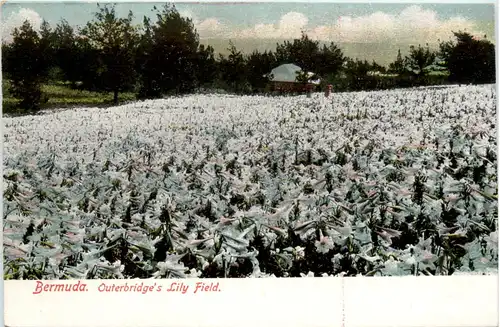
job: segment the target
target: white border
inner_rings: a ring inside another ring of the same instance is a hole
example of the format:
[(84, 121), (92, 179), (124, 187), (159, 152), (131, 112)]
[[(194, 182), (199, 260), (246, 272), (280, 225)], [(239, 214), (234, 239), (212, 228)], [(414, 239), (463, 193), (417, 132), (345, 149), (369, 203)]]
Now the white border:
[[(70, 326), (74, 327), (165, 326), (179, 327), (190, 326), (223, 327), (236, 327), (278, 326), (297, 327), (307, 326), (316, 327), (342, 326), (342, 280), (329, 278), (267, 279), (221, 279), (217, 280), (205, 279), (200, 281), (208, 285), (219, 282), (220, 292), (205, 292), (194, 294), (195, 284), (201, 280), (134, 280), (82, 281), (88, 284), (89, 292), (65, 293), (44, 293), (32, 295), (36, 288), (36, 281), (5, 281), (5, 322), (8, 327), (40, 326), (55, 327)], [(163, 285), (163, 291), (148, 294), (132, 293), (99, 293), (98, 289), (101, 284), (112, 285), (136, 284), (143, 282), (149, 285)], [(186, 294), (165, 291), (173, 282), (182, 283), (190, 288)], [(59, 284), (63, 281), (52, 281)]]
[[(456, 276), (452, 277), (332, 278), (296, 278), (173, 280), (138, 280), (42, 281), (45, 285), (65, 283), (67, 285), (86, 284), (88, 292), (45, 292), (33, 294), (37, 289), (37, 281), (5, 281), (5, 324), (10, 327), (66, 327), (162, 326), (169, 327), (199, 326), (214, 327), (281, 327), (378, 327), (399, 326), (403, 327), (434, 326), (492, 327), (498, 325), (498, 276)], [(154, 285), (154, 291), (143, 294), (136, 292), (99, 292), (99, 287), (115, 285), (141, 285)], [(219, 291), (194, 292), (196, 285), (200, 281), (208, 285), (219, 283)], [(188, 287), (186, 293), (166, 291), (174, 282)], [(159, 284), (163, 287), (161, 292), (156, 291)]]
[[(221, 292), (207, 292), (198, 294), (167, 292), (146, 294), (128, 293), (103, 294), (97, 291), (100, 284), (149, 283), (163, 285), (165, 289), (178, 280), (132, 280), (82, 281), (88, 284), (89, 292), (32, 294), (37, 285), (37, 281), (0, 281), (0, 289), (4, 290), (4, 325), (11, 327), (45, 326), (49, 327), (78, 326), (108, 327), (119, 326), (188, 326), (227, 327), (232, 326), (340, 327), (388, 327), (392, 326), (411, 327), (430, 326), (455, 327), (491, 327), (499, 325), (498, 276), (452, 276), (454, 277), (320, 278), (280, 279), (242, 279), (200, 280), (205, 283), (219, 282)], [(219, 3), (312, 2), (303, 0), (211, 1), (205, 3), (215, 2)], [(497, 1), (477, 1), (443, 0), (438, 3), (497, 3)], [(193, 289), (199, 280), (182, 280)], [(54, 2), (49, 0), (32, 1), (9, 1), (13, 3)], [(367, 3), (361, 0), (337, 1), (337, 3)], [(193, 0), (175, 1), (175, 3), (199, 3)], [(499, 44), (499, 32), (497, 23), (496, 28), (496, 44)], [(411, 0), (402, 0), (397, 3), (417, 3)], [(377, 0), (370, 3), (383, 3), (392, 2)], [(313, 3), (333, 2), (326, 0), (318, 0)], [(438, 1), (420, 1), (418, 3), (435, 3)], [(131, 0), (122, 0), (121, 2), (138, 2)], [(497, 80), (500, 75), (497, 63)], [(499, 8), (495, 5), (497, 17)], [(498, 60), (499, 51), (498, 46), (496, 50)], [(0, 265), (3, 272), (3, 259)]]
[[(450, 4), (496, 4), (498, 0), (421, 0), (417, 1), (413, 0), (401, 0), (397, 1), (385, 0), (373, 0), (369, 1), (363, 0), (313, 0), (315, 1), (307, 0), (201, 0), (203, 1), (195, 0), (182, 0), (160, 1), (156, 0), (152, 1), (144, 0), (84, 0), (86, 1), (78, 0), (64, 0), (64, 2), (84, 2), (91, 3), (95, 2), (104, 3), (104, 2), (111, 3), (163, 3), (167, 2), (176, 3), (193, 3), (197, 4), (202, 3), (229, 3), (227, 4), (236, 3), (310, 3), (314, 4), (319, 3), (356, 3), (360, 4), (375, 3), (379, 3), (388, 4), (392, 3), (413, 4), (439, 4), (443, 3)], [(5, 0), (9, 3), (49, 3), (58, 2), (58, 0)]]

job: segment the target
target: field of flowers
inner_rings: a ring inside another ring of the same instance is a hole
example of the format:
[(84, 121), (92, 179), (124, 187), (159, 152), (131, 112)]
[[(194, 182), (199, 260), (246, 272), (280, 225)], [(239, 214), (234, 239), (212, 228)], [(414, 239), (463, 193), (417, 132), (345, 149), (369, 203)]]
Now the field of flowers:
[(456, 87), (441, 89), (420, 89), (334, 94), (329, 100), (319, 93), (308, 97), (244, 97), (224, 95), (200, 95), (141, 102), (105, 109), (80, 109), (50, 112), (44, 115), (4, 118), (3, 232), (4, 244), (4, 279), (37, 279), (258, 277), (448, 275), (460, 273), (498, 273), (496, 95), (494, 85)]

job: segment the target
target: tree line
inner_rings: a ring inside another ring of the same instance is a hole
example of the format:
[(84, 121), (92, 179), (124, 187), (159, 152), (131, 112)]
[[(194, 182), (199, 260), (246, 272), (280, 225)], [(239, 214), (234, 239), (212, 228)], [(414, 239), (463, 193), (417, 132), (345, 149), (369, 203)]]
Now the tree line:
[(212, 47), (201, 44), (192, 20), (181, 15), (171, 3), (160, 8), (154, 7), (155, 19), (144, 17), (142, 24), (134, 25), (132, 11), (125, 17), (118, 16), (113, 5), (99, 5), (92, 20), (80, 28), (75, 28), (63, 19), (53, 28), (44, 20), (38, 33), (28, 21), (12, 32), (13, 39), (11, 43), (2, 42), (2, 66), (4, 77), (11, 82), (11, 93), (20, 100), (20, 107), (27, 109), (38, 109), (45, 102), (40, 86), (50, 80), (68, 81), (72, 88), (103, 92), (112, 92), (116, 104), (120, 92), (135, 92), (138, 99), (156, 98), (171, 94), (182, 94), (194, 92), (201, 89), (223, 89), (230, 92), (249, 94), (266, 92), (268, 84), (267, 74), (278, 65), (292, 62), (307, 71), (313, 71), (321, 79), (323, 84), (332, 84), (337, 91), (371, 90), (441, 83), (495, 83), (495, 46), (485, 38), (478, 39), (465, 32), (454, 32), (455, 40), (440, 43), (438, 50), (431, 50), (428, 45), (410, 47), (409, 54), (403, 57), (399, 51), (394, 61), (387, 67), (371, 62), (346, 57), (335, 43), (323, 45), (304, 34), (299, 38), (278, 44), (275, 51), (254, 52), (245, 55), (230, 42), (228, 55), (216, 55)]

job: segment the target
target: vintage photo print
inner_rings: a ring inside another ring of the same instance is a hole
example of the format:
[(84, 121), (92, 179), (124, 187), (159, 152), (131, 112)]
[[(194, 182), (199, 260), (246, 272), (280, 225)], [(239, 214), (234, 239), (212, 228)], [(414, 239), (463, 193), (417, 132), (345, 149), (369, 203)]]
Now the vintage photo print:
[[(9, 1), (2, 3), (2, 42), (3, 274), (5, 290), (5, 323), (10, 326), (69, 326), (68, 317), (79, 305), (93, 308), (77, 326), (125, 324), (201, 326), (267, 325), (320, 326), (458, 326), (462, 324), (492, 326), (498, 323), (498, 200), (496, 46), (496, 2), (431, 3), (333, 2), (47, 2)], [(112, 302), (138, 316), (114, 318), (105, 307)], [(391, 302), (398, 318), (382, 314), (378, 305)], [(172, 319), (140, 316), (146, 311), (167, 311)], [(228, 308), (225, 315), (213, 312), (219, 306)], [(455, 318), (431, 312), (450, 312)]]

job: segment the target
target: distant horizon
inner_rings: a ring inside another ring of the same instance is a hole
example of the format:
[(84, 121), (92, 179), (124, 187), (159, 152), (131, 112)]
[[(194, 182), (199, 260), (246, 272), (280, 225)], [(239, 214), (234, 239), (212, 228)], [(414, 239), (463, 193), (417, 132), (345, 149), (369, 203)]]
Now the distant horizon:
[[(380, 65), (387, 67), (390, 63), (394, 62), (397, 56), (398, 50), (400, 50), (403, 56), (408, 55), (411, 45), (420, 45), (425, 46), (425, 44), (417, 43), (399, 43), (401, 44), (391, 43), (387, 44), (374, 42), (373, 43), (333, 42), (343, 51), (344, 55), (352, 59), (366, 60), (371, 63), (373, 61)], [(229, 42), (231, 41), (239, 51), (245, 54), (249, 54), (255, 50), (260, 52), (267, 51), (275, 51), (276, 47), (276, 43), (282, 43), (286, 41), (292, 41), (292, 39), (238, 39), (232, 40), (215, 38), (199, 40), (202, 44), (213, 46), (215, 52), (225, 55), (229, 54)], [(438, 48), (438, 44), (429, 44), (430, 48), (435, 50)], [(325, 44), (331, 43), (326, 41), (320, 41), (320, 45)], [(494, 40), (489, 40), (495, 44)]]
[[(435, 47), (438, 41), (451, 39), (453, 31), (466, 31), (476, 36), (485, 36), (495, 44), (495, 11), (493, 3), (471, 3), (467, 4), (429, 3), (281, 3), (276, 2), (258, 3), (206, 3), (173, 3), (181, 15), (192, 20), (203, 44), (211, 45), (217, 53), (226, 54), (231, 40), (244, 54), (254, 51), (274, 50), (277, 43), (298, 38), (303, 30), (311, 39), (326, 43), (333, 42), (343, 49), (347, 56), (364, 60), (373, 60), (385, 66), (396, 58), (398, 47), (404, 53), (408, 51), (410, 45), (427, 44)], [(80, 2), (6, 2), (2, 9), (2, 40), (9, 41), (13, 29), (27, 19), (37, 30), (44, 19), (53, 27), (64, 18), (73, 27), (82, 26), (93, 18), (92, 14), (97, 8), (97, 2)], [(118, 16), (125, 16), (130, 9), (134, 15), (134, 23), (141, 24), (143, 16), (154, 17), (153, 6), (160, 7), (162, 3), (145, 2), (137, 3), (119, 2), (115, 4)]]

